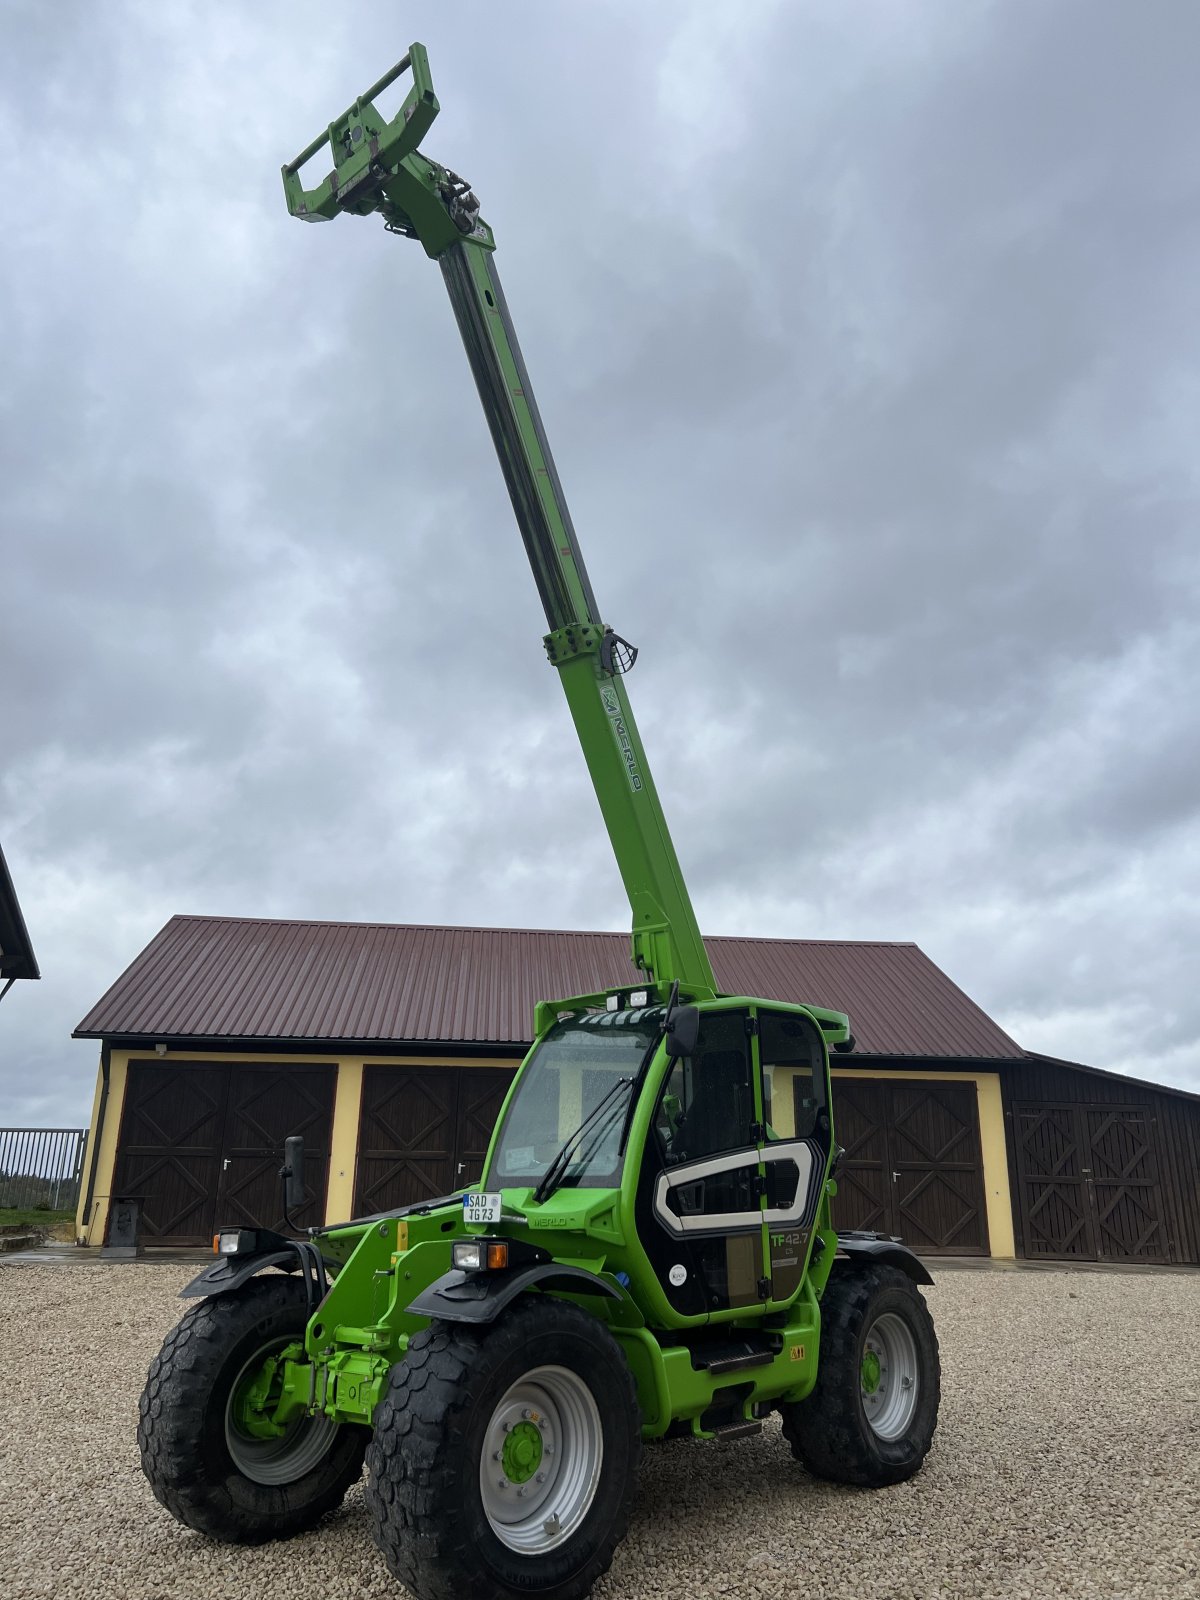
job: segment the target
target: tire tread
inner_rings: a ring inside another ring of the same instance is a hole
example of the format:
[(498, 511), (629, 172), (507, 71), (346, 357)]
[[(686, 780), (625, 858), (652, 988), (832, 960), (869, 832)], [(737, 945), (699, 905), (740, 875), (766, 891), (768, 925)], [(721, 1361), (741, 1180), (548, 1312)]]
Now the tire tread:
[[(853, 1267), (837, 1271), (830, 1279), (821, 1303), (822, 1318), (816, 1387), (805, 1400), (781, 1407), (784, 1434), (796, 1459), (815, 1477), (848, 1484), (877, 1487), (904, 1481), (917, 1473), (932, 1443), (940, 1394), (938, 1341), (925, 1301), (909, 1277), (895, 1268), (883, 1266)], [(911, 1298), (919, 1356), (923, 1345), (932, 1370), (925, 1375), (905, 1457), (884, 1459), (864, 1415), (860, 1399), (857, 1363), (852, 1359), (873, 1304), (882, 1292), (902, 1290)], [(933, 1423), (925, 1427), (931, 1410)]]

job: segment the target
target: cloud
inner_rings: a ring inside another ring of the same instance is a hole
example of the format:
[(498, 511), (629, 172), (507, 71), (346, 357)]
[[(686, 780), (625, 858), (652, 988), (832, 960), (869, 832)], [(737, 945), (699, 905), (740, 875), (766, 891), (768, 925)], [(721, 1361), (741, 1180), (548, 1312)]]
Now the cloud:
[[(498, 261), (602, 608), (644, 651), (629, 686), (702, 924), (713, 933), (914, 939), (1025, 1045), (1200, 1089), (1200, 1008), (1190, 970), (1197, 937), (1196, 601), (1199, 235), (1192, 70), (1200, 21), (1184, 6), (1147, 18), (1114, 2), (1049, 8), (783, 7), (611, 3), (585, 8), (527, 4), (519, 19), (412, 4), (403, 25), (428, 43), (444, 110), (429, 147), (471, 177), (500, 241)], [(407, 44), (389, 13), (331, 30), (323, 7), (125, 4), (81, 12), (67, 31), (32, 3), (15, 8), (1, 74), (0, 165), (11, 205), (0, 260), (8, 359), (0, 379), (0, 464), (6, 488), (0, 831), (46, 978), (11, 993), (0, 1016), (0, 1121), (73, 1121), (87, 1114), (94, 1055), (69, 1029), (173, 911), (556, 926), (626, 926), (624, 896), (541, 638), (543, 624), (439, 274), (417, 248), (358, 218), (301, 229), (285, 213), (277, 168)]]

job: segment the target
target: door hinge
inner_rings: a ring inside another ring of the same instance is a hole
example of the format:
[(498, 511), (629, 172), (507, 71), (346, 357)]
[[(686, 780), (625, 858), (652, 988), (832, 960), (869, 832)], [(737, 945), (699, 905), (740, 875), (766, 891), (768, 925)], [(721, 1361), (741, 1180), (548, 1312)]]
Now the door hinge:
[(757, 1036), (759, 1032), (759, 1026), (758, 1019), (752, 1015), (745, 1018), (745, 1031), (747, 1036)]
[(766, 1135), (765, 1125), (761, 1122), (755, 1121), (750, 1124), (750, 1134), (751, 1142), (758, 1143), (764, 1142)]
[(767, 1185), (765, 1176), (759, 1172), (752, 1175), (750, 1182), (751, 1192), (755, 1198), (760, 1198), (766, 1194), (767, 1190)]
[(762, 1276), (757, 1282), (757, 1296), (759, 1300), (765, 1301), (770, 1298), (771, 1288), (771, 1279)]

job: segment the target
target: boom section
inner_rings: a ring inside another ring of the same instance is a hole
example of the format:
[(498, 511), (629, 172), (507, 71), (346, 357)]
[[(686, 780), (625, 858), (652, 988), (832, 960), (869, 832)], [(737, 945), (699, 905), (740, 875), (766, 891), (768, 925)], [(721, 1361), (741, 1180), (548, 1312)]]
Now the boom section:
[[(439, 111), (424, 48), (415, 43), (402, 61), (367, 91), (282, 171), (289, 212), (307, 221), (327, 220), (344, 211), (381, 215), (388, 230), (419, 240), (428, 255), (439, 261), (547, 620), (545, 647), (561, 681), (632, 909), (632, 959), (649, 983), (668, 984), (678, 979), (682, 991), (700, 1000), (716, 994), (715, 981), (622, 679), (638, 654), (601, 619), (495, 265), (493, 232), (479, 216), (479, 203), (463, 179), (419, 153), (418, 145)], [(385, 122), (372, 101), (411, 67), (414, 84), (394, 118)], [(334, 170), (312, 190), (302, 188), (299, 170), (328, 144)]]

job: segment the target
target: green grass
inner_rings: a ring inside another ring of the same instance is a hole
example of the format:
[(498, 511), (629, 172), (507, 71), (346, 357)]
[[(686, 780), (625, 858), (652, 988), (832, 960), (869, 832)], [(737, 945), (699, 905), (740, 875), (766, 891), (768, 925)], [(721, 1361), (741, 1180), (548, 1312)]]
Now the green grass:
[(73, 1221), (74, 1210), (50, 1210), (34, 1208), (27, 1209), (11, 1208), (0, 1208), (0, 1226), (11, 1225), (52, 1228)]

